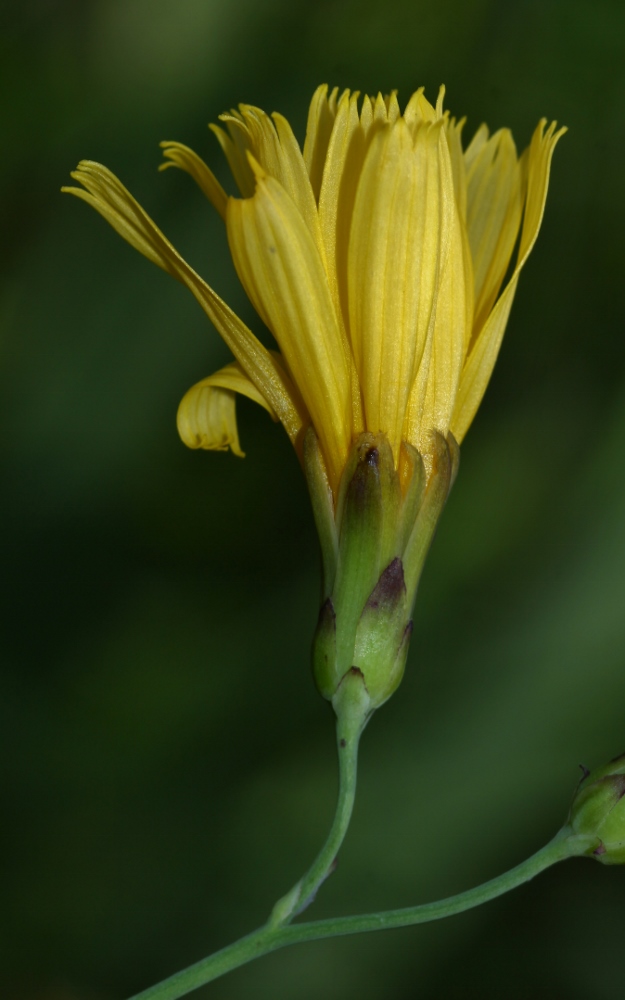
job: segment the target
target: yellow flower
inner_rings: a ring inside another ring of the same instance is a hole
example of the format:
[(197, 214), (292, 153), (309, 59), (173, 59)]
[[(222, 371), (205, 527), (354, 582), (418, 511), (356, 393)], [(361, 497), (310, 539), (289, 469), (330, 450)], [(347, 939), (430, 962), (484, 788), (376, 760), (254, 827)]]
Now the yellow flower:
[[(130, 244), (191, 289), (237, 360), (191, 388), (179, 407), (178, 426), (183, 441), (191, 447), (239, 450), (233, 394), (239, 392), (264, 406), (284, 427), (301, 456), (304, 431), (312, 423), (335, 496), (354, 439), (365, 431), (386, 436), (401, 476), (405, 442), (420, 450), (427, 462), (433, 430), (462, 440), (482, 399), (497, 356), (521, 270), (537, 237), (543, 215), (553, 148), (564, 131), (541, 120), (525, 153), (519, 158), (509, 129), (490, 134), (483, 124), (464, 151), (461, 142), (462, 125), (443, 111), (443, 87), (434, 108), (418, 90), (401, 113), (396, 96), (370, 98), (321, 86), (312, 97), (303, 151), (285, 118), (247, 105), (221, 117), (225, 127), (213, 126), (242, 197), (229, 197), (205, 163), (188, 148), (176, 142), (162, 142), (166, 163), (189, 172), (224, 219), (235, 267), (249, 298), (276, 340), (280, 353), (269, 351), (178, 253), (114, 175), (100, 164), (83, 160), (72, 176), (84, 186), (64, 188), (93, 205)], [(501, 290), (517, 241), (517, 258), (505, 287)]]

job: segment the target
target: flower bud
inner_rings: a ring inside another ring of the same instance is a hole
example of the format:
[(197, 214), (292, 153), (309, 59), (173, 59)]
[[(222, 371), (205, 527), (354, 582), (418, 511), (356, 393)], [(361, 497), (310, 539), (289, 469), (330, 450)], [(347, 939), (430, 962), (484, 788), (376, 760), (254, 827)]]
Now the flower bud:
[(585, 774), (580, 783), (572, 803), (568, 823), (573, 833), (585, 836), (595, 835), (599, 842), (588, 854), (604, 864), (625, 864), (625, 753), (606, 765)]
[(332, 701), (345, 675), (355, 668), (364, 681), (372, 710), (388, 699), (402, 679), (412, 628), (411, 614), (421, 569), (438, 520), (450, 489), (457, 460), (457, 449), (441, 435), (434, 435), (428, 462), (431, 471), (427, 482), (421, 455), (410, 446), (405, 449), (401, 483), (387, 438), (382, 434), (364, 433), (356, 440), (344, 470), (336, 503), (330, 490), (315, 432), (309, 429), (304, 448), (304, 463), (322, 550), (324, 569), (323, 600), (313, 646), (313, 667), (316, 684), (324, 697)]

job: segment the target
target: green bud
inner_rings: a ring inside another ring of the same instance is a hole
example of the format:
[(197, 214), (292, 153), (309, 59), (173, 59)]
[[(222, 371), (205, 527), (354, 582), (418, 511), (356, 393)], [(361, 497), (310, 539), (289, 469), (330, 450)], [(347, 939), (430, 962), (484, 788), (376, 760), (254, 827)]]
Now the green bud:
[(597, 836), (598, 843), (588, 854), (604, 864), (625, 864), (625, 753), (604, 766), (586, 773), (580, 782), (572, 803), (568, 823), (573, 833), (585, 836)]
[(434, 433), (428, 457), (429, 477), (420, 453), (405, 445), (403, 491), (388, 440), (383, 434), (364, 433), (356, 440), (344, 471), (336, 501), (332, 497), (315, 433), (309, 429), (304, 443), (304, 463), (322, 550), (324, 568), (323, 601), (313, 644), (313, 669), (316, 683), (323, 696), (332, 701), (349, 672), (356, 670), (367, 690), (371, 711), (386, 701), (399, 685), (404, 670), (412, 628), (411, 615), (420, 574), (439, 517), (452, 484), (457, 462), (457, 444)]

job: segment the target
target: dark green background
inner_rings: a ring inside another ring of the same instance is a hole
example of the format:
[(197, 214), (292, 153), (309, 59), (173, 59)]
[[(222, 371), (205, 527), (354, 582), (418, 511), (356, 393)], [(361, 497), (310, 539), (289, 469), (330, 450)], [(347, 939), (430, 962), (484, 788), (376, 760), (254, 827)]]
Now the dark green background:
[[(255, 322), (229, 262), (222, 224), (188, 177), (173, 171), (157, 176), (158, 140), (175, 138), (192, 146), (225, 178), (216, 143), (205, 124), (241, 100), (286, 113), (302, 137), (309, 95), (322, 80), (367, 91), (447, 87), (447, 106), (475, 127), (511, 125), (521, 149), (543, 114), (570, 126), (556, 153), (545, 223), (521, 283), (493, 383), (463, 448), (462, 467), (424, 575), (406, 679), (395, 697), (374, 719), (363, 742), (360, 795), (340, 866), (315, 903), (314, 916), (412, 904), (461, 890), (516, 863), (548, 839), (564, 818), (580, 762), (595, 765), (625, 749), (625, 35), (625, 5), (618, 0), (321, 0), (40, 0), (4, 3), (0, 13), (2, 86), (0, 369), (0, 463), (2, 599), (2, 915), (0, 995), (8, 1000), (119, 1000), (256, 926), (311, 859), (328, 828), (335, 792), (332, 718), (309, 679), (308, 648), (317, 613), (317, 546), (301, 473), (284, 433), (246, 400), (238, 406), (245, 459), (184, 450), (173, 417), (184, 390), (225, 361), (228, 354), (190, 295), (124, 244), (93, 212), (58, 192), (80, 157), (100, 159), (119, 175), (188, 259), (251, 324)], [(431, 926), (306, 946), (273, 955), (206, 988), (197, 997), (340, 1000), (564, 997), (569, 1000), (615, 1000), (623, 995), (625, 872), (578, 860), (473, 913)]]

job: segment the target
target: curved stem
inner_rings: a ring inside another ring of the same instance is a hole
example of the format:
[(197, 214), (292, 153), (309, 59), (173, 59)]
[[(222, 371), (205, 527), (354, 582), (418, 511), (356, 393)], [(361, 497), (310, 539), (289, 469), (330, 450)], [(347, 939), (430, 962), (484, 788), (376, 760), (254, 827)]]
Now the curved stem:
[(511, 870), (479, 886), (443, 900), (391, 911), (335, 918), (287, 926), (269, 924), (156, 985), (134, 996), (130, 1000), (177, 1000), (199, 987), (256, 958), (286, 946), (329, 937), (408, 926), (444, 918), (467, 910), (497, 897), (528, 881), (553, 864), (570, 857), (584, 854), (596, 846), (597, 837), (574, 837), (565, 827), (553, 840), (535, 854)]
[[(352, 815), (356, 793), (358, 750), (362, 726), (360, 719), (355, 726), (352, 719), (339, 717), (337, 720), (336, 731), (339, 768), (339, 784), (338, 799), (333, 823), (323, 848), (308, 871), (292, 891), (297, 890), (297, 902), (286, 918), (274, 920), (275, 924), (285, 922), (300, 913), (312, 903), (319, 888), (334, 870), (338, 853), (347, 832)], [(279, 912), (279, 902), (274, 909), (274, 915)]]
[(274, 906), (266, 927), (274, 929), (286, 925), (313, 902), (319, 888), (335, 868), (338, 853), (347, 832), (352, 815), (356, 791), (358, 750), (360, 737), (370, 715), (370, 701), (362, 675), (359, 670), (353, 669), (347, 672), (334, 697), (333, 704), (336, 716), (336, 734), (339, 770), (339, 790), (334, 819), (326, 841), (319, 854), (305, 875)]

